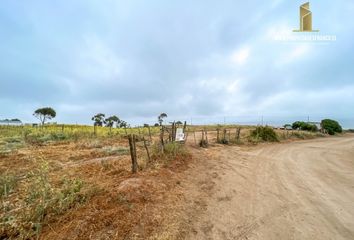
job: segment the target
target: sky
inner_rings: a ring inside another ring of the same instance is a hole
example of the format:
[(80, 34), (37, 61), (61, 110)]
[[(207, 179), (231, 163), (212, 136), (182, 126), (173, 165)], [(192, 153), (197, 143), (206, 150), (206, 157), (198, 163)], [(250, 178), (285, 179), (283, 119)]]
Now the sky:
[(297, 34), (291, 31), (299, 28), (299, 6), (306, 1), (291, 0), (251, 0), (247, 1), (227, 0), (148, 0), (75, 0), (46, 0), (2, 0), (0, 6), (0, 118), (18, 118), (25, 122), (37, 122), (32, 113), (39, 107), (53, 107), (57, 113), (56, 121), (62, 123), (74, 123), (91, 124), (91, 116), (101, 112), (110, 115), (116, 115), (132, 124), (153, 123), (161, 112), (166, 112), (170, 120), (207, 121), (257, 121), (262, 117), (269, 121), (305, 120), (310, 116), (311, 120), (330, 117), (341, 120), (354, 127), (354, 0), (314, 0), (309, 2), (313, 15), (313, 27), (320, 30), (319, 34), (336, 36), (336, 41), (326, 42), (297, 42), (277, 41), (274, 36), (284, 34)]

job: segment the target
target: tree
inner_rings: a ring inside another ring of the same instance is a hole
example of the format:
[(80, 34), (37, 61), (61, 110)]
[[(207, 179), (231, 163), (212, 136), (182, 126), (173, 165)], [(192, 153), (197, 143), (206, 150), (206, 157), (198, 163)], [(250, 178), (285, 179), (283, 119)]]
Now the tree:
[(161, 113), (158, 117), (158, 121), (160, 125), (161, 126), (162, 126), (163, 120), (163, 119), (167, 117), (167, 114), (165, 113)]
[(120, 128), (125, 128), (129, 127), (129, 124), (126, 122), (122, 120), (119, 125)]
[(116, 115), (112, 116), (108, 118), (105, 119), (105, 122), (106, 126), (112, 128), (116, 122), (117, 127), (118, 125), (119, 124), (121, 120), (116, 116), (114, 116)]
[(11, 119), (12, 122), (17, 122), (21, 123), (23, 122), (19, 119), (15, 118), (16, 119)]
[(334, 135), (336, 133), (341, 133), (343, 131), (341, 126), (337, 121), (330, 119), (325, 119), (321, 121), (321, 127), (329, 133), (327, 134)]
[(298, 129), (302, 129), (301, 128), (304, 123), (305, 122), (297, 121), (292, 124), (292, 129), (296, 129), (294, 130)]
[(96, 115), (92, 117), (92, 121), (94, 121), (94, 126), (103, 126), (103, 125), (105, 122), (105, 114), (101, 113), (100, 113), (96, 114)]
[(297, 129), (305, 131), (310, 131), (314, 132), (318, 131), (318, 129), (316, 125), (309, 123), (308, 123), (301, 121), (297, 121), (293, 123), (292, 126), (293, 129)]
[(177, 125), (181, 125), (184, 124), (180, 121), (177, 121), (176, 123)]
[(35, 117), (39, 119), (42, 125), (44, 125), (47, 120), (51, 120), (51, 119), (56, 117), (56, 113), (54, 109), (50, 107), (46, 107), (44, 108), (40, 108), (36, 110), (33, 114)]

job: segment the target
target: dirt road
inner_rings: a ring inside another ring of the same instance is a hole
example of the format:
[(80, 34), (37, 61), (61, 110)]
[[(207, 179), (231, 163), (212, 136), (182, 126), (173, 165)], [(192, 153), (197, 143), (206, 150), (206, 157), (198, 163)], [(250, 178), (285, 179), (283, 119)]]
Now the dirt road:
[(335, 137), (280, 144), (265, 145), (254, 147), (223, 147), (211, 148), (205, 151), (208, 158), (205, 162), (205, 166), (201, 173), (192, 176), (189, 180), (197, 182), (190, 186), (188, 192), (192, 207), (188, 217), (189, 230), (186, 239), (317, 239), (354, 239), (354, 135), (348, 135), (344, 137)]

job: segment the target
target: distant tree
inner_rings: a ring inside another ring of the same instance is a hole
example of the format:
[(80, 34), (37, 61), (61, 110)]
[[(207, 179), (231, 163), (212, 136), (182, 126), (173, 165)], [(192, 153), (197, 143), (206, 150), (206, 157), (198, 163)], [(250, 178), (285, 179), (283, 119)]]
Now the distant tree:
[(101, 113), (96, 114), (95, 116), (93, 116), (91, 120), (94, 121), (94, 126), (103, 126), (103, 125), (105, 122), (105, 114)]
[(149, 124), (145, 124), (142, 126), (146, 127), (149, 127)]
[(46, 107), (44, 108), (40, 108), (36, 110), (33, 114), (35, 117), (39, 119), (42, 125), (44, 125), (47, 120), (51, 120), (51, 119), (56, 117), (56, 113), (54, 109), (50, 107)]
[(305, 122), (297, 121), (292, 124), (292, 128), (296, 130), (297, 129), (301, 129), (301, 127), (304, 123)]
[(167, 114), (165, 113), (161, 113), (158, 117), (158, 121), (160, 126), (162, 126), (163, 120), (163, 119), (167, 117)]
[(120, 122), (120, 120), (117, 116), (113, 115), (115, 116), (110, 116), (110, 117), (105, 119), (105, 122), (106, 126), (111, 128), (115, 125), (113, 124), (117, 124), (117, 126)]
[(155, 123), (154, 126), (156, 127), (160, 126), (159, 123)]
[(286, 130), (288, 128), (292, 128), (292, 125), (290, 124), (286, 124), (283, 126)]
[(19, 119), (15, 118), (16, 119), (11, 119), (11, 121), (16, 122), (21, 122), (19, 123), (23, 122)]
[(129, 127), (128, 123), (125, 121), (121, 121), (119, 125), (120, 128), (125, 128)]
[(180, 121), (177, 121), (176, 123), (177, 125), (181, 125), (184, 124)]
[(341, 126), (337, 121), (330, 119), (325, 119), (321, 121), (321, 127), (329, 133), (327, 134), (334, 135), (336, 133), (341, 133), (343, 131)]
[(318, 129), (316, 125), (309, 123), (301, 121), (297, 121), (293, 123), (292, 126), (293, 129), (297, 129), (305, 131), (310, 131), (314, 132), (318, 131)]

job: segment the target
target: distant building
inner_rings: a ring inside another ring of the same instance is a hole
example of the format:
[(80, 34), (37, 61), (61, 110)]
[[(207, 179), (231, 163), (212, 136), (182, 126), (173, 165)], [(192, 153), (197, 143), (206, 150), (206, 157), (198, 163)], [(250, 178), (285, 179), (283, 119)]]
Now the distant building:
[(10, 119), (6, 119), (4, 120), (0, 120), (0, 125), (5, 126), (22, 126), (22, 121), (21, 121), (18, 119), (14, 119), (8, 120)]

